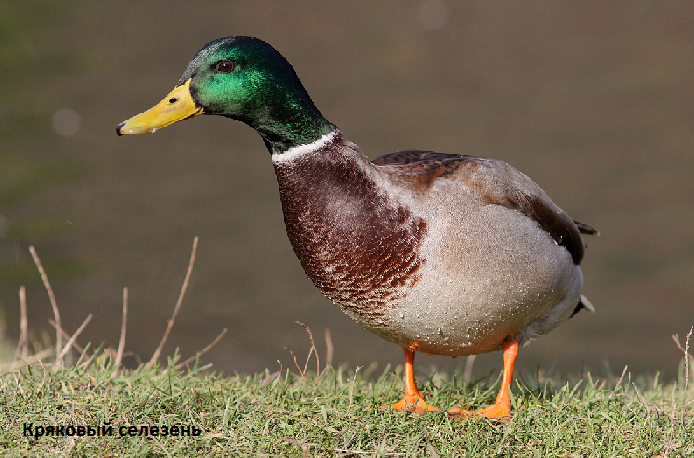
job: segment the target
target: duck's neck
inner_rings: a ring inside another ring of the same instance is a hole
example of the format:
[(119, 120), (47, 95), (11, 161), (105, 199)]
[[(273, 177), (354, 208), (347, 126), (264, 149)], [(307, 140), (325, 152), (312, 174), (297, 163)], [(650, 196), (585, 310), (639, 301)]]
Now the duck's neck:
[[(274, 155), (283, 154), (287, 151), (302, 145), (314, 143), (327, 134), (336, 130), (336, 126), (329, 122), (316, 107), (303, 87), (297, 79), (297, 85), (290, 90), (282, 87), (275, 91), (267, 91), (259, 101), (252, 102), (258, 105), (245, 110), (253, 114), (245, 118), (239, 118), (255, 129), (261, 136), (269, 152)], [(275, 98), (279, 100), (267, 100)]]
[(297, 147), (273, 157), (288, 236), (307, 275), (323, 293), (351, 314), (359, 315), (359, 320), (377, 327), (381, 316), (380, 309), (386, 303), (401, 295), (419, 278), (417, 272), (422, 262), (418, 255), (421, 242), (426, 233), (426, 225), (422, 219), (414, 216), (409, 208), (384, 189), (383, 179), (354, 144), (347, 141), (338, 129), (311, 144)]
[(267, 127), (256, 127), (257, 132), (261, 135), (266, 147), (270, 153), (274, 155), (283, 154), (290, 150), (302, 145), (311, 144), (317, 141), (334, 130), (335, 126), (323, 118), (317, 119), (304, 118), (292, 120), (285, 123), (279, 123), (273, 126)]

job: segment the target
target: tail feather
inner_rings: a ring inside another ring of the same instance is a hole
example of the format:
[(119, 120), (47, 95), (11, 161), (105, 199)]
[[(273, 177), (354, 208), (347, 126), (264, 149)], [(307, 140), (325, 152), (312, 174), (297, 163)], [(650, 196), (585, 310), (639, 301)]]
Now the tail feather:
[(583, 295), (581, 295), (580, 298), (579, 302), (573, 311), (569, 318), (573, 317), (577, 313), (584, 308), (593, 313), (595, 313), (595, 309), (591, 302)]
[(574, 223), (582, 234), (593, 235), (598, 236), (600, 235), (599, 231), (594, 228), (591, 226), (574, 220)]

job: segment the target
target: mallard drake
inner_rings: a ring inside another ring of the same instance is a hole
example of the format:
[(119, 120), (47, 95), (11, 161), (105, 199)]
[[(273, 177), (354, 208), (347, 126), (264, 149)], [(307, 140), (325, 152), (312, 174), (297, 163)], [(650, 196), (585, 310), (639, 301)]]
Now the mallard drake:
[(585, 246), (580, 233), (595, 234), (594, 228), (571, 220), (531, 179), (502, 161), (478, 157), (410, 150), (382, 156), (369, 162), (361, 150), (319, 112), (288, 61), (269, 44), (253, 37), (224, 37), (206, 44), (189, 62), (177, 86), (157, 106), (118, 125), (118, 135), (153, 132), (178, 121), (202, 114), (220, 115), (246, 123), (259, 133), (272, 156), (288, 237), (306, 273), (318, 289), (365, 329), (403, 348), (405, 359), (405, 398), (391, 406), (398, 410), (410, 408), (419, 413), (438, 409), (427, 403), (415, 383), (413, 373), (414, 352), (451, 356), (472, 355), (502, 349), (504, 364), (501, 388), (494, 405), (479, 411), (449, 410), (452, 416), (508, 417), (510, 413), (510, 388), (518, 346), (552, 329), (583, 308), (593, 309), (582, 293), (581, 263)]

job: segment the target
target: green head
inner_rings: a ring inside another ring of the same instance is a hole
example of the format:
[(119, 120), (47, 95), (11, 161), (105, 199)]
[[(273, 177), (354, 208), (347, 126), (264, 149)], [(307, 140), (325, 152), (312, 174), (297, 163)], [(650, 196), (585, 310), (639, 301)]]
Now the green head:
[(210, 42), (201, 49), (188, 64), (176, 88), (158, 105), (148, 111), (125, 122), (118, 127), (118, 134), (152, 132), (162, 127), (198, 114), (215, 114), (242, 121), (257, 130), (271, 153), (281, 153), (292, 147), (313, 142), (336, 128), (325, 119), (313, 103), (293, 69), (283, 56), (268, 44), (254, 37), (225, 37)]

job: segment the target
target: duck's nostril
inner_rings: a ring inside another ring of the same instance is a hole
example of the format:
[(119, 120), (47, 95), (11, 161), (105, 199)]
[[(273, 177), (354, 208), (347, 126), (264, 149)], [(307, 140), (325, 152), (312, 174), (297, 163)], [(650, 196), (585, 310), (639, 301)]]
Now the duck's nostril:
[(179, 99), (175, 97), (168, 99), (168, 103), (171, 104), (176, 103), (178, 100)]

